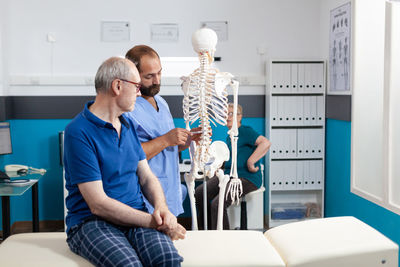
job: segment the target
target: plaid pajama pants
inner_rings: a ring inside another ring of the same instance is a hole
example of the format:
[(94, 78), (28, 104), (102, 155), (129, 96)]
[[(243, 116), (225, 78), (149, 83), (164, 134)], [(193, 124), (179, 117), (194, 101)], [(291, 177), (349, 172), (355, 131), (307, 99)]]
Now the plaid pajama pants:
[(154, 229), (142, 228), (133, 228), (118, 226), (96, 217), (86, 221), (79, 225), (71, 228), (68, 233), (67, 243), (73, 252), (87, 259), (96, 266), (156, 266), (180, 266), (183, 259), (178, 253), (171, 240), (168, 236)]

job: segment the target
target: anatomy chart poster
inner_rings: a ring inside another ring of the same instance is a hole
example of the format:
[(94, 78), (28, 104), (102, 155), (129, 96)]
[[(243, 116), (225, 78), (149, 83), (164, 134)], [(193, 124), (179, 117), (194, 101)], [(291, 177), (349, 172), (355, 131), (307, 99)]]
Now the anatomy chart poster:
[(350, 2), (332, 10), (331, 9), (330, 20), (330, 30), (329, 75), (329, 82), (328, 93), (333, 94), (351, 94), (350, 85), (350, 60), (351, 14), (351, 7)]

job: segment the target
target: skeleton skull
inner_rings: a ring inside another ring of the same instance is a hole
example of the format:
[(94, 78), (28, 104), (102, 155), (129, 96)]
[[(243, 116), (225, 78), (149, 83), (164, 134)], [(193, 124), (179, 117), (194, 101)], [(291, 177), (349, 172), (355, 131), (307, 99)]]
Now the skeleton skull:
[(218, 40), (217, 35), (212, 29), (206, 28), (202, 28), (193, 33), (192, 38), (192, 45), (196, 53), (204, 53), (202, 52), (208, 53), (209, 58), (210, 62), (212, 62), (214, 57), (214, 53), (216, 50), (216, 45)]

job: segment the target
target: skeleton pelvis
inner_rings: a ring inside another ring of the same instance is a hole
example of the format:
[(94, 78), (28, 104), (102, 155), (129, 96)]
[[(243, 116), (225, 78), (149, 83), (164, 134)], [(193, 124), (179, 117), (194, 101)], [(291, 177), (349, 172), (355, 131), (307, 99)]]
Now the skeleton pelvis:
[(200, 179), (205, 176), (209, 177), (213, 177), (218, 169), (221, 168), (222, 164), (230, 158), (230, 154), (229, 150), (227, 146), (224, 142), (220, 141), (215, 141), (210, 145), (209, 154), (209, 160), (203, 166), (195, 161), (192, 166), (192, 174), (196, 179)]

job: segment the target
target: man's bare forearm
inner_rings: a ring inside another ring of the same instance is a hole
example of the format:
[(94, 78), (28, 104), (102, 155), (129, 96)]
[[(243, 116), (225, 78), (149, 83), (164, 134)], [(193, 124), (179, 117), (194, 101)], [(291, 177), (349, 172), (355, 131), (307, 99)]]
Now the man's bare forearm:
[(119, 201), (109, 197), (104, 193), (102, 182), (100, 181), (95, 181), (91, 182), (83, 183), (78, 185), (79, 189), (93, 214), (98, 216), (106, 220), (119, 225), (130, 226), (136, 226), (150, 228), (155, 228), (158, 226), (154, 219), (151, 215), (147, 213), (133, 208)]
[(163, 134), (163, 136), (158, 137), (147, 142), (145, 142), (141, 143), (143, 149), (146, 155), (147, 160), (149, 160), (158, 154), (162, 151), (169, 146), (169, 145), (166, 139)]

